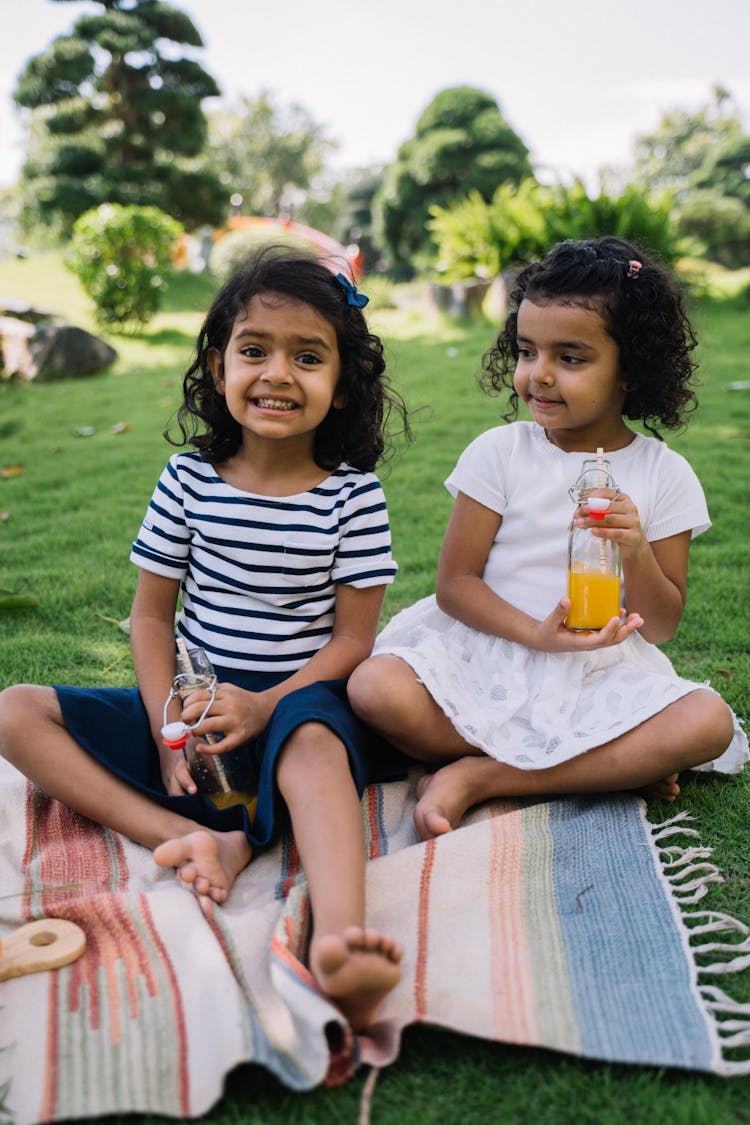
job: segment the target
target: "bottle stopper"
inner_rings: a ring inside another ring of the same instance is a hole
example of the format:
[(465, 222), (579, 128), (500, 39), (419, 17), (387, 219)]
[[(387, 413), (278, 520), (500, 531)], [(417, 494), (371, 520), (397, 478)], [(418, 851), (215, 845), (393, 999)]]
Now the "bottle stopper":
[(173, 750), (182, 750), (185, 746), (190, 732), (190, 728), (180, 721), (175, 721), (162, 726), (161, 731), (162, 741), (164, 745)]
[(585, 502), (591, 519), (599, 520), (604, 518), (611, 503), (610, 498), (600, 497), (588, 497)]

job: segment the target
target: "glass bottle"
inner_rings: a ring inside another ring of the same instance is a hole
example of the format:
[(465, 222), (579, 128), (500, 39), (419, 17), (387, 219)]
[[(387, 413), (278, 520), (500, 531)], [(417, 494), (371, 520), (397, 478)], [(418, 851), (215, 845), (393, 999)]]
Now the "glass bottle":
[[(188, 647), (182, 639), (177, 638), (176, 673), (169, 695), (164, 704), (162, 735), (162, 742), (171, 749), (182, 751), (199, 793), (208, 797), (219, 809), (238, 804), (245, 805), (252, 821), (257, 803), (257, 772), (249, 744), (245, 743), (231, 750), (214, 754), (196, 749), (199, 744), (216, 744), (223, 736), (218, 733), (209, 733), (199, 737), (191, 732), (203, 722), (209, 712), (215, 696), (217, 676), (204, 650), (197, 647)], [(191, 692), (200, 689), (207, 689), (211, 696), (199, 718), (191, 726), (179, 721), (167, 723), (168, 704), (175, 698), (185, 699)]]
[[(619, 545), (611, 540), (594, 537), (590, 528), (580, 528), (575, 525), (575, 514), (570, 526), (568, 548), (568, 595), (572, 604), (566, 618), (566, 627), (574, 631), (598, 630), (604, 627), (612, 617), (620, 617), (621, 589), (621, 562)], [(584, 505), (588, 510), (588, 516), (593, 520), (604, 519), (611, 500), (615, 498), (619, 491), (612, 475), (609, 461), (602, 456), (584, 460), (581, 473), (568, 493), (577, 505)]]

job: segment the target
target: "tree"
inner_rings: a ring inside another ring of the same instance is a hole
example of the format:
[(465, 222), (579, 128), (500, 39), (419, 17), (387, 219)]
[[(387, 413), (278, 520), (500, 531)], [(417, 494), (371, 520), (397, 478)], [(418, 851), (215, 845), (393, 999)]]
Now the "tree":
[(708, 152), (702, 164), (692, 176), (690, 180), (691, 189), (713, 191), (723, 196), (737, 199), (750, 207), (750, 135), (737, 134), (728, 137), (713, 146)]
[(713, 100), (693, 112), (678, 109), (665, 113), (658, 127), (653, 133), (641, 136), (635, 140), (632, 178), (652, 191), (660, 191), (666, 188), (675, 188), (679, 199), (689, 188), (691, 179), (704, 164), (715, 147), (742, 136), (743, 130), (739, 113), (732, 106), (731, 95), (723, 88), (718, 86), (713, 89)]
[(346, 170), (338, 179), (322, 184), (305, 201), (299, 209), (298, 216), (300, 220), (329, 234), (345, 246), (357, 244), (366, 272), (378, 266), (383, 251), (373, 242), (372, 225), (372, 201), (382, 182), (382, 171), (376, 167), (363, 167)]
[(391, 265), (410, 273), (416, 258), (429, 252), (430, 240), (426, 225), (432, 205), (445, 207), (474, 190), (487, 201), (502, 183), (516, 183), (533, 174), (526, 145), (504, 119), (496, 102), (491, 96), (471, 87), (454, 87), (440, 92), (426, 108), (418, 120), (414, 137), (406, 141), (399, 149), (396, 162), (385, 169), (383, 183), (373, 202), (375, 238), (386, 248)]
[(202, 223), (221, 221), (226, 195), (217, 176), (195, 163), (206, 142), (207, 126), (200, 102), (220, 93), (214, 79), (183, 50), (202, 47), (202, 39), (188, 16), (160, 0), (92, 0), (104, 11), (78, 18), (70, 33), (57, 37), (46, 51), (31, 58), (18, 79), (14, 101), (30, 114), (27, 155), (22, 174), (26, 226), (36, 218), (69, 224), (81, 213), (102, 203), (153, 205), (172, 215), (190, 229)]
[(284, 106), (275, 103), (270, 91), (262, 91), (255, 100), (245, 97), (232, 109), (212, 115), (209, 120), (209, 145), (207, 160), (218, 173), (227, 194), (238, 196), (237, 209), (246, 214), (273, 217), (301, 202), (324, 168), (327, 155), (336, 146), (301, 105), (294, 103)]
[(745, 134), (740, 117), (728, 92), (720, 86), (713, 90), (713, 100), (695, 112), (674, 111), (665, 115), (656, 132), (636, 141), (634, 178), (652, 188), (670, 184), (676, 195), (675, 219), (678, 232), (691, 240), (694, 252), (734, 269), (746, 263), (750, 238), (750, 137)]
[(709, 191), (696, 190), (687, 197), (681, 206), (678, 217), (678, 225), (681, 234), (692, 241), (695, 253), (730, 269), (744, 267), (750, 260), (750, 208), (737, 197)]
[(366, 269), (378, 268), (382, 259), (382, 247), (378, 244), (373, 227), (373, 202), (383, 183), (383, 169), (375, 168), (366, 168), (351, 172), (347, 181), (343, 208), (340, 217), (340, 226), (338, 236), (342, 242), (358, 244)]

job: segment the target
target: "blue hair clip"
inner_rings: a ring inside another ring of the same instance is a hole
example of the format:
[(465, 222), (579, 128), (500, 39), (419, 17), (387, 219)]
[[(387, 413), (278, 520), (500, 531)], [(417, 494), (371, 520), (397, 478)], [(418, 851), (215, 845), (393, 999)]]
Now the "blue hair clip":
[(359, 293), (355, 285), (351, 283), (343, 273), (335, 274), (335, 279), (345, 293), (347, 303), (352, 306), (362, 309), (368, 304), (369, 299), (364, 293)]

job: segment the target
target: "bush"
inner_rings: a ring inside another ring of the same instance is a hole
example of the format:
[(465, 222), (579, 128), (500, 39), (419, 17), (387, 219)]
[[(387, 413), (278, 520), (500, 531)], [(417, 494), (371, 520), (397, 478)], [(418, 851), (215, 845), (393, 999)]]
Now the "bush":
[(436, 246), (437, 268), (445, 280), (451, 282), (474, 277), (493, 277), (505, 270), (541, 257), (556, 243), (565, 239), (582, 239), (611, 234), (633, 241), (670, 264), (677, 256), (678, 242), (672, 219), (672, 199), (670, 195), (650, 196), (630, 184), (618, 197), (603, 193), (591, 198), (580, 181), (567, 186), (545, 187), (528, 178), (517, 187), (507, 184), (501, 185), (488, 203), (475, 191), (449, 208), (432, 207), (429, 228)]
[(682, 234), (694, 241), (696, 250), (711, 261), (717, 262), (730, 269), (740, 268), (750, 261), (750, 208), (741, 199), (708, 191), (696, 191), (686, 197), (680, 207), (677, 217), (678, 226)]
[(78, 278), (87, 295), (94, 301), (96, 321), (111, 328), (140, 327), (147, 323), (159, 309), (164, 285), (163, 273), (171, 268), (182, 228), (178, 222), (157, 208), (103, 204), (82, 214), (73, 226), (73, 235), (66, 258), (66, 264)]
[(550, 245), (565, 239), (585, 239), (607, 235), (612, 235), (631, 241), (666, 264), (673, 264), (680, 255), (679, 239), (674, 221), (674, 198), (671, 192), (650, 193), (632, 184), (627, 185), (620, 195), (615, 196), (601, 190), (598, 196), (589, 196), (583, 184), (578, 180), (569, 187), (557, 186), (544, 190), (548, 196), (542, 203), (547, 219)]
[(305, 251), (317, 254), (318, 250), (314, 245), (298, 235), (278, 230), (265, 230), (261, 228), (236, 230), (227, 234), (218, 241), (212, 249), (209, 262), (210, 271), (222, 282), (226, 280), (240, 268), (250, 257), (264, 246), (270, 245)]
[(539, 200), (541, 188), (534, 180), (526, 179), (519, 187), (504, 183), (497, 190), (488, 204), (477, 191), (470, 192), (467, 197), (448, 208), (433, 206), (428, 226), (437, 246), (437, 269), (443, 281), (451, 283), (475, 277), (492, 279), (509, 266), (539, 256), (549, 245), (549, 233), (545, 215)]

